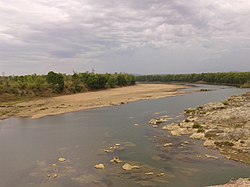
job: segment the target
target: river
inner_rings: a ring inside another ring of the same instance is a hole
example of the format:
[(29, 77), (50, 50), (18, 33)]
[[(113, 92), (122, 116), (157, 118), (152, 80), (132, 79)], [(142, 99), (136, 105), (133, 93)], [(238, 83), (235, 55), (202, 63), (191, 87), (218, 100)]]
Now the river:
[[(11, 118), (0, 122), (0, 187), (74, 187), (83, 186), (90, 187), (94, 186), (101, 187), (154, 186), (195, 187), (225, 183), (232, 178), (249, 177), (250, 166), (224, 159), (217, 151), (204, 148), (202, 142), (192, 140), (187, 137), (172, 137), (160, 128), (153, 128), (147, 123), (150, 119), (165, 115), (172, 117), (166, 124), (183, 119), (182, 110), (191, 107), (196, 107), (209, 102), (225, 100), (228, 96), (241, 94), (250, 90), (232, 87), (211, 85), (196, 85), (195, 89), (207, 88), (213, 90), (206, 92), (198, 92), (185, 95), (154, 100), (139, 101), (123, 105), (46, 117), (34, 120), (30, 119)], [(126, 172), (121, 169), (122, 164), (115, 164), (108, 162), (115, 156), (128, 163), (135, 163), (140, 165), (142, 169)], [(111, 153), (105, 153), (104, 150), (115, 144), (121, 144), (118, 149)], [(99, 163), (105, 164), (105, 170), (97, 170), (93, 166)], [(204, 158), (205, 154), (219, 156), (216, 160)], [(164, 142), (170, 142), (174, 145), (168, 148), (163, 147)], [(62, 163), (57, 162), (59, 157), (63, 157), (67, 160)], [(47, 177), (48, 174), (59, 174), (56, 178)], [(165, 173), (164, 177), (154, 176), (158, 173)], [(144, 173), (154, 171), (154, 175), (146, 175)], [(184, 141), (189, 141), (184, 146)]]

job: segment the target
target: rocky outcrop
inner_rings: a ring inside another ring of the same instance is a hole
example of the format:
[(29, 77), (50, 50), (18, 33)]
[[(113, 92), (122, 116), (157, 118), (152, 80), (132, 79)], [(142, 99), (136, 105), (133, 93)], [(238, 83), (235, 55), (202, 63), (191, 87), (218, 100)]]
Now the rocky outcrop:
[(232, 180), (228, 183), (223, 185), (207, 186), (210, 187), (250, 187), (250, 178), (241, 178), (237, 180)]
[(196, 139), (204, 140), (204, 146), (215, 149), (219, 150), (226, 158), (238, 161), (245, 163), (250, 164), (250, 92), (249, 92), (240, 96), (233, 96), (229, 98), (223, 102), (209, 103), (203, 106), (198, 107), (193, 109), (189, 109), (185, 110), (185, 114), (187, 118), (179, 124), (174, 124), (163, 127), (163, 129), (168, 131), (174, 136), (189, 135), (191, 138)]

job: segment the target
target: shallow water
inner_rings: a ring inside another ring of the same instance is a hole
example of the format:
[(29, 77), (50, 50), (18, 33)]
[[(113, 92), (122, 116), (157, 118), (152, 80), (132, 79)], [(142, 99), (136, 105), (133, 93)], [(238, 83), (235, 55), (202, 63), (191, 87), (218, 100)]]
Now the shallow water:
[[(192, 89), (208, 88), (214, 91), (194, 93), (186, 95), (154, 100), (140, 101), (114, 107), (109, 107), (42, 118), (37, 120), (27, 119), (10, 119), (0, 122), (0, 186), (5, 187), (54, 186), (52, 187), (103, 186), (177, 186), (194, 187), (224, 183), (232, 178), (249, 177), (250, 166), (235, 162), (226, 160), (216, 151), (203, 148), (200, 142), (191, 140), (187, 137), (172, 137), (160, 128), (154, 129), (146, 123), (152, 118), (167, 115), (176, 118), (166, 123), (183, 119), (181, 113), (184, 109), (201, 105), (213, 101), (222, 101), (232, 95), (240, 94), (250, 90), (224, 86), (198, 85), (201, 87)], [(119, 165), (108, 163), (114, 156), (118, 156), (122, 161), (139, 164), (141, 169), (131, 172), (124, 172)], [(103, 150), (117, 143), (121, 144), (121, 149), (106, 154)], [(219, 156), (219, 160), (213, 160), (197, 157), (198, 154), (204, 157), (205, 154)], [(153, 171), (154, 174), (164, 172), (166, 176), (162, 177), (147, 176), (143, 173)], [(103, 170), (96, 170), (93, 166), (99, 163), (104, 163), (107, 167)], [(169, 148), (163, 148), (164, 142), (172, 142), (173, 146)], [(58, 157), (66, 157), (66, 162), (58, 164)], [(54, 173), (58, 174), (58, 178), (52, 179), (46, 176)], [(191, 143), (183, 145), (186, 140)]]

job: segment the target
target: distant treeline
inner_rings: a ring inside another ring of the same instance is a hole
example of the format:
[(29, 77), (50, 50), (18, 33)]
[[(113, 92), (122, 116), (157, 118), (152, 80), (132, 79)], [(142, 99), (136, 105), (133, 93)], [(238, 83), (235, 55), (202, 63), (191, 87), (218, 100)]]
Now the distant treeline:
[(215, 84), (223, 84), (234, 85), (244, 87), (250, 87), (250, 72), (229, 72), (227, 73), (211, 73), (191, 74), (179, 74), (159, 75), (150, 75), (136, 76), (136, 81), (145, 82), (193, 82), (191, 83), (199, 82), (203, 82)]
[(86, 72), (84, 73), (75, 73), (72, 75), (67, 75), (51, 71), (46, 75), (38, 75), (12, 76), (0, 76), (0, 101), (3, 100), (4, 96), (12, 96), (11, 98), (17, 97), (34, 96), (51, 96), (61, 94), (68, 94), (84, 92), (90, 90), (95, 90), (111, 88), (133, 85), (135, 84), (135, 77), (132, 75), (120, 73), (110, 74), (98, 74)]

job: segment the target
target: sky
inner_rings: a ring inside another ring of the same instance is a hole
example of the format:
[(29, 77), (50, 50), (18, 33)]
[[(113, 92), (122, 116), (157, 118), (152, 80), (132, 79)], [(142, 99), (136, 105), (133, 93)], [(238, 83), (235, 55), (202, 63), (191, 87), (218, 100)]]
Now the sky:
[(45, 74), (50, 70), (69, 74), (73, 72), (82, 72), (94, 70), (100, 73), (126, 72), (136, 74), (161, 74), (242, 71), (250, 71), (250, 0), (244, 0), (0, 0), (0, 72), (6, 75), (33, 74)]

